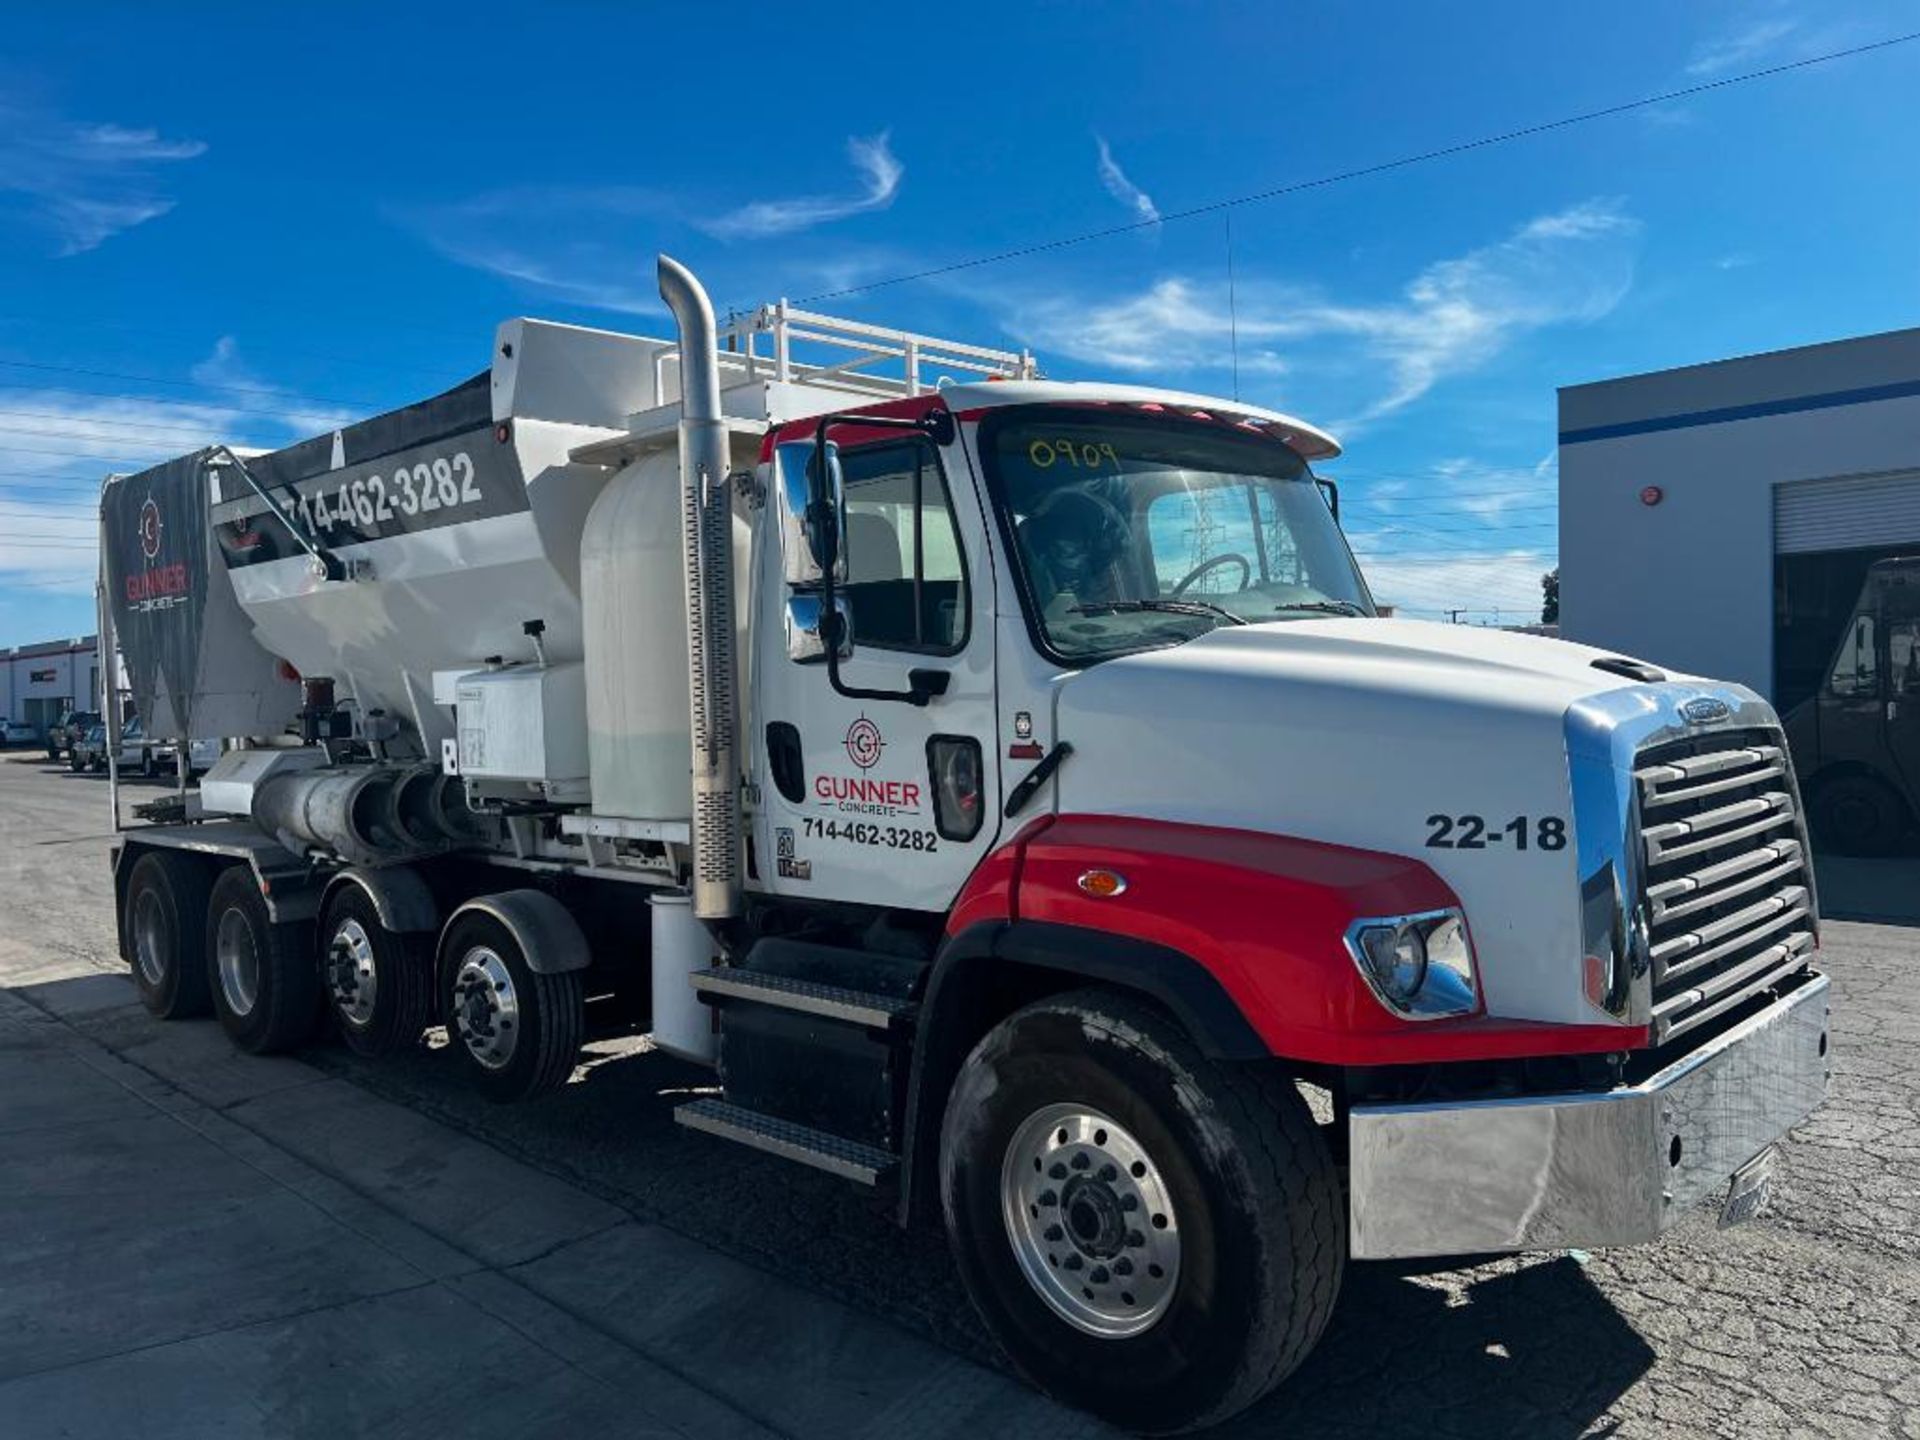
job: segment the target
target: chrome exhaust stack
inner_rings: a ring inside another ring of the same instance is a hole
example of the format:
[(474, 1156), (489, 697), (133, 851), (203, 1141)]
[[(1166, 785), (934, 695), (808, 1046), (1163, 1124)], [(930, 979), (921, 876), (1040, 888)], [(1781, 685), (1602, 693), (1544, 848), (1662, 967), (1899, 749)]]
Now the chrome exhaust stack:
[(731, 503), (728, 491), (729, 448), (721, 411), (717, 331), (711, 303), (702, 286), (686, 268), (663, 254), (658, 261), (659, 290), (678, 323), (682, 413), (679, 423), (684, 566), (689, 632), (692, 804), (692, 898), (695, 917), (708, 921), (735, 918), (741, 910), (741, 852)]

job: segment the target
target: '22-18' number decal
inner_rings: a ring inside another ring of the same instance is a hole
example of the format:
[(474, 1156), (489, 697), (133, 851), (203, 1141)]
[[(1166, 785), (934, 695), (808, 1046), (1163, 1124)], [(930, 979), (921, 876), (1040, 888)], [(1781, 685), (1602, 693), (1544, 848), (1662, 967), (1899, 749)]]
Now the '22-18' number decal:
[(1530, 845), (1544, 851), (1558, 851), (1566, 847), (1566, 821), (1560, 816), (1517, 816), (1504, 824), (1492, 824), (1484, 817), (1473, 814), (1458, 815), (1434, 814), (1425, 818), (1430, 830), (1425, 843), (1428, 848), (1484, 849), (1491, 845), (1505, 846), (1510, 842), (1515, 850), (1526, 851)]

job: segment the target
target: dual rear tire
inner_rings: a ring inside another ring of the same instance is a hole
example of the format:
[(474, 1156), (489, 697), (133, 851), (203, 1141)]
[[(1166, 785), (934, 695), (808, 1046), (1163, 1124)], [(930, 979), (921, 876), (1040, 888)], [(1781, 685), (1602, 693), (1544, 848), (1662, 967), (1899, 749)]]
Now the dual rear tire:
[(124, 916), (126, 946), (136, 988), (146, 1009), (163, 1019), (183, 1019), (214, 1012), (234, 1043), (249, 1053), (270, 1053), (291, 1048), (311, 1038), (320, 1017), (318, 974), (312, 958), (310, 925), (274, 924), (249, 867), (228, 866), (210, 880), (208, 867), (197, 858), (170, 851), (153, 851), (138, 858), (128, 878)]
[(313, 1039), (323, 1017), (320, 981), (313, 953), (313, 926), (302, 923), (274, 923), (250, 866), (236, 864), (223, 870), (213, 884), (208, 904), (205, 937), (206, 973), (215, 1013), (233, 1043), (249, 1054), (271, 1054), (293, 1049)]

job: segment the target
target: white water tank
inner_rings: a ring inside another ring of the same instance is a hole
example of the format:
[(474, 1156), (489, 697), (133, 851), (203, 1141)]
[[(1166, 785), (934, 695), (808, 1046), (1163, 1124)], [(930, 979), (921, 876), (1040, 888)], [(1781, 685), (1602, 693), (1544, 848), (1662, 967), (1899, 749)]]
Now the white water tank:
[[(581, 543), (581, 563), (588, 736), (593, 810), (596, 815), (652, 820), (691, 819), (691, 736), (688, 629), (678, 450), (667, 448), (645, 456), (620, 471), (601, 492), (588, 515)], [(745, 656), (750, 530), (737, 511), (733, 517), (736, 656)]]

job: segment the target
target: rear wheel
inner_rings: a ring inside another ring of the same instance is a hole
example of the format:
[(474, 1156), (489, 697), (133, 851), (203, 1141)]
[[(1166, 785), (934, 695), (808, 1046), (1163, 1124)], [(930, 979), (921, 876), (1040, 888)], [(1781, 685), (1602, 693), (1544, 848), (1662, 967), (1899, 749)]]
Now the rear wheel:
[(433, 1005), (432, 960), (411, 937), (386, 930), (367, 892), (351, 882), (342, 884), (328, 904), (321, 921), (321, 958), (329, 1001), (343, 1039), (354, 1052), (370, 1057), (383, 1057), (416, 1044), (431, 1021)]
[(244, 864), (229, 866), (214, 884), (208, 910), (204, 955), (216, 1014), (234, 1044), (249, 1053), (263, 1054), (289, 1050), (311, 1039), (322, 1013), (319, 973), (311, 945), (311, 925), (273, 923), (251, 868)]
[(1818, 786), (1812, 807), (1812, 823), (1821, 843), (1842, 854), (1879, 858), (1895, 852), (1905, 835), (1909, 818), (1899, 796), (1888, 786), (1869, 775), (1841, 775)]
[(135, 984), (143, 1004), (160, 1019), (178, 1019), (207, 1013), (209, 999), (203, 940), (208, 904), (208, 885), (204, 865), (177, 852), (153, 851), (139, 857), (129, 876), (125, 898), (123, 933)]
[(1029, 1005), (988, 1034), (964, 1064), (945, 1113), (940, 1154), (942, 1204), (963, 1279), (981, 1314), (1021, 1371), (1048, 1393), (1133, 1430), (1164, 1433), (1219, 1422), (1254, 1402), (1290, 1373), (1316, 1342), (1332, 1310), (1345, 1258), (1338, 1173), (1298, 1091), (1277, 1069), (1209, 1062), (1166, 1015), (1129, 997), (1085, 990)]
[(440, 948), (439, 977), (441, 1012), (453, 1048), (471, 1079), (490, 1100), (508, 1102), (529, 1099), (562, 1087), (571, 1076), (584, 1035), (584, 989), (580, 972), (542, 973), (534, 970), (510, 929), (490, 914), (470, 913), (458, 917), (447, 929)]
[(79, 773), (87, 768), (85, 760), (77, 750), (72, 750), (67, 753), (70, 772)]

